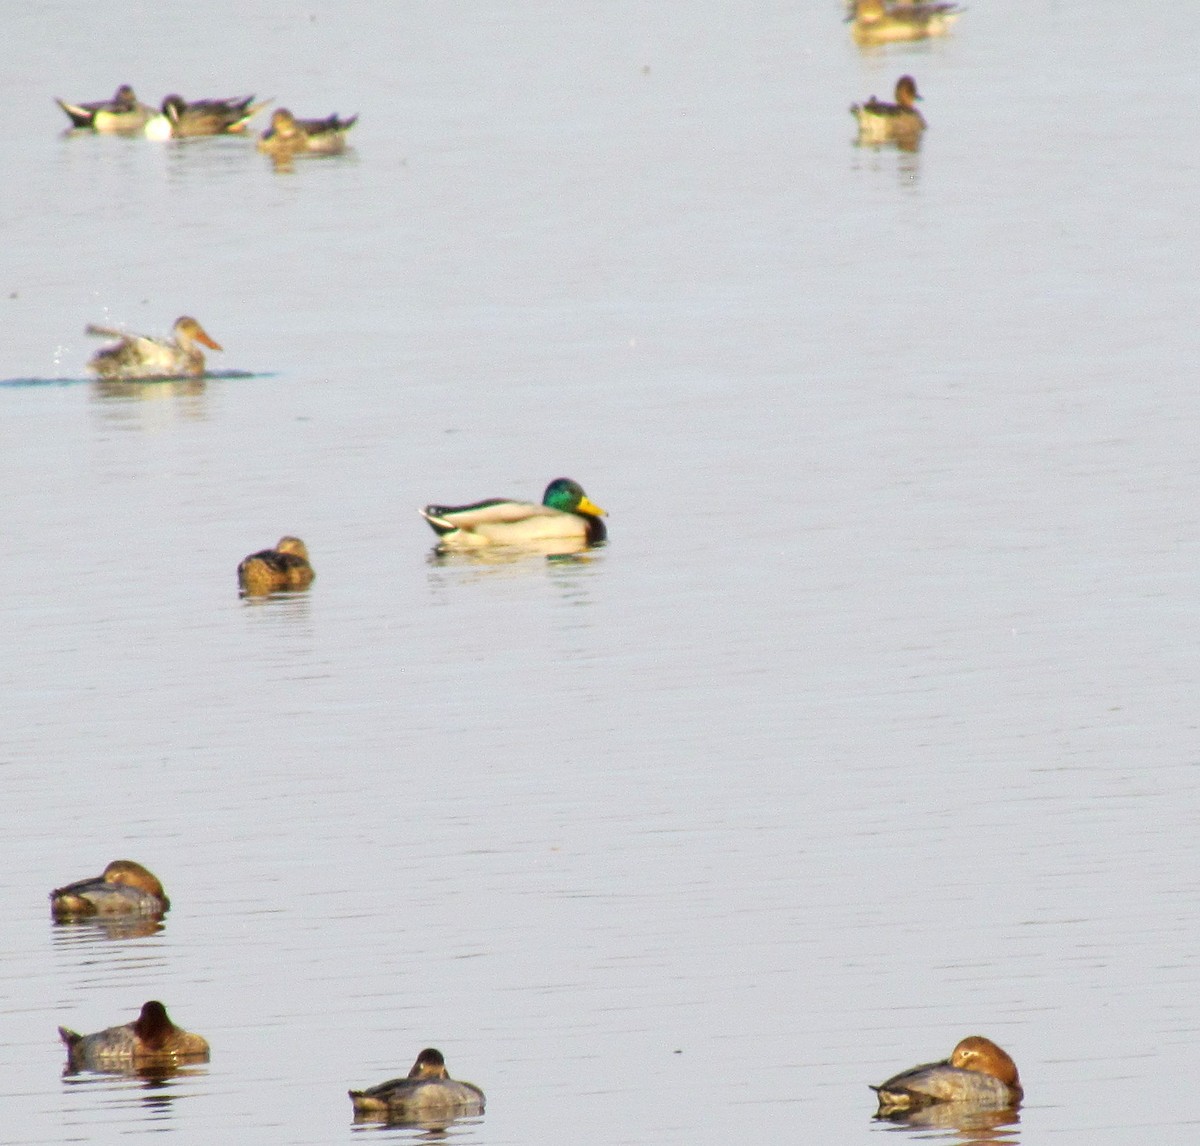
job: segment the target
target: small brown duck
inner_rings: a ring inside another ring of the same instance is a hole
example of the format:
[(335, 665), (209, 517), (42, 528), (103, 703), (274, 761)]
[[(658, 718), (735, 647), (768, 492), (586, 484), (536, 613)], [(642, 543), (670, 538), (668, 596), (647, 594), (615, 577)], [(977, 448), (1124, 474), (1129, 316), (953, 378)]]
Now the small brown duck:
[(949, 1059), (911, 1068), (874, 1087), (879, 1101), (878, 1117), (891, 1118), (940, 1103), (954, 1103), (976, 1110), (1004, 1110), (1018, 1105), (1023, 1096), (1016, 1065), (1011, 1057), (995, 1043), (982, 1036), (969, 1036), (958, 1043)]
[(274, 548), (257, 552), (244, 558), (238, 567), (238, 582), (244, 596), (264, 596), (279, 592), (303, 590), (314, 581), (315, 573), (309, 561), (307, 549), (303, 541), (293, 536), (283, 536)]
[(116, 343), (98, 351), (88, 363), (88, 367), (102, 378), (114, 380), (143, 380), (202, 376), (205, 371), (205, 358), (197, 343), (216, 350), (224, 349), (211, 338), (195, 318), (182, 316), (176, 320), (170, 339), (135, 334), (92, 324), (86, 328), (86, 334), (119, 339)]
[(903, 149), (915, 150), (926, 127), (926, 121), (914, 103), (921, 98), (914, 77), (903, 74), (896, 83), (894, 104), (880, 101), (873, 95), (865, 103), (852, 105), (850, 111), (856, 117), (859, 127), (858, 144), (873, 145), (895, 142)]
[(394, 1079), (363, 1091), (349, 1091), (356, 1115), (382, 1116), (392, 1120), (422, 1120), (483, 1114), (485, 1099), (483, 1091), (473, 1084), (450, 1079), (442, 1053), (434, 1048), (426, 1048), (420, 1052), (407, 1077)]
[(58, 1028), (60, 1037), (67, 1048), (70, 1068), (102, 1071), (125, 1070), (136, 1067), (171, 1066), (186, 1062), (208, 1062), (210, 1051), (208, 1042), (202, 1036), (181, 1029), (172, 1022), (162, 1002), (152, 1000), (145, 1003), (135, 1021), (84, 1036), (63, 1026)]
[(297, 119), (287, 108), (278, 108), (272, 113), (271, 124), (257, 142), (258, 149), (277, 160), (287, 160), (303, 154), (322, 155), (336, 155), (345, 151), (346, 135), (358, 120), (356, 115), (343, 120), (335, 113), (324, 119)]
[(945, 34), (963, 11), (955, 2), (902, 2), (889, 5), (883, 0), (854, 0), (850, 17), (852, 34), (857, 43), (864, 46), (917, 40)]
[(188, 101), (173, 93), (163, 100), (161, 112), (147, 121), (143, 130), (148, 137), (156, 140), (244, 133), (250, 119), (269, 104), (270, 99), (254, 104), (254, 96)]
[(92, 130), (99, 133), (135, 133), (141, 131), (155, 112), (153, 108), (140, 103), (130, 85), (121, 84), (111, 100), (72, 104), (56, 97), (56, 102), (69, 117), (74, 128)]
[(145, 867), (134, 861), (122, 859), (109, 862), (101, 876), (75, 882), (53, 890), (50, 894), (52, 916), (58, 921), (75, 920), (98, 916), (135, 915), (159, 917), (170, 909), (170, 902), (159, 879)]

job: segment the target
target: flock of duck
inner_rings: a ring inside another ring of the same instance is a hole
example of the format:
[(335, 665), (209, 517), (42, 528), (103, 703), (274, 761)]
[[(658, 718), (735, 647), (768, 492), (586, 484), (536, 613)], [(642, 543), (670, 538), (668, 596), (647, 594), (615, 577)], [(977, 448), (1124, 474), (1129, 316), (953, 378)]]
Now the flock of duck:
[[(438, 537), (438, 548), (443, 551), (470, 551), (499, 548), (562, 556), (576, 553), (607, 540), (607, 530), (602, 518), (607, 512), (591, 501), (577, 481), (560, 477), (547, 485), (541, 504), (497, 497), (459, 506), (429, 505), (419, 511)], [(250, 554), (238, 564), (237, 575), (241, 593), (250, 598), (306, 590), (316, 577), (304, 541), (287, 534), (274, 547)]]
[[(244, 135), (251, 119), (272, 101), (254, 102), (254, 96), (188, 101), (176, 94), (166, 95), (159, 108), (141, 103), (130, 85), (122, 83), (109, 100), (73, 104), (56, 97), (56, 101), (69, 118), (73, 129), (103, 134), (144, 135), (149, 139), (163, 140), (222, 135)], [(355, 115), (343, 120), (335, 113), (322, 119), (298, 119), (285, 107), (273, 111), (270, 127), (258, 139), (257, 148), (275, 159), (287, 161), (304, 154), (328, 155), (341, 153), (345, 147), (345, 136), (358, 119)]]
[[(960, 1041), (947, 1059), (910, 1068), (877, 1085), (878, 1117), (911, 1121), (930, 1111), (954, 1116), (1003, 1116), (1019, 1104), (1023, 1095), (1016, 1064), (1002, 1048), (983, 1036), (970, 1036)], [(86, 1035), (61, 1026), (58, 1031), (68, 1053), (67, 1070), (118, 1073), (164, 1073), (186, 1064), (208, 1062), (211, 1047), (204, 1037), (174, 1025), (161, 1001), (147, 1000), (136, 1020)], [(484, 1113), (485, 1095), (477, 1085), (450, 1078), (443, 1055), (435, 1048), (422, 1049), (408, 1074), (363, 1090), (349, 1090), (355, 1117), (427, 1125)], [(72, 883), (50, 892), (52, 918), (59, 922), (123, 919), (161, 920), (171, 905), (160, 880), (142, 864), (124, 859), (110, 862), (101, 875)]]
[[(920, 40), (945, 34), (961, 13), (960, 7), (954, 2), (911, 0), (852, 0), (848, 17), (854, 38), (860, 45), (869, 46)], [(921, 99), (913, 76), (904, 75), (896, 83), (894, 104), (879, 100), (873, 95), (862, 104), (854, 104), (850, 109), (858, 124), (860, 145), (876, 146), (893, 143), (901, 150), (916, 151), (927, 124), (914, 102)]]
[[(439, 548), (472, 550), (496, 546), (530, 547), (545, 552), (572, 552), (605, 541), (604, 513), (574, 480), (559, 477), (548, 485), (540, 503), (494, 498), (458, 506), (430, 505), (419, 511), (437, 535)], [(954, 1115), (984, 1117), (1012, 1112), (1024, 1098), (1016, 1065), (1004, 1050), (984, 1036), (961, 1039), (947, 1059), (913, 1067), (876, 1086), (877, 1117), (918, 1122), (933, 1111), (951, 1115), (929, 1119), (936, 1124), (954, 1124)], [(207, 1062), (211, 1051), (205, 1038), (174, 1025), (161, 1001), (149, 1000), (135, 1020), (85, 1036), (60, 1026), (70, 1071), (128, 1072), (169, 1071), (188, 1062)], [(266, 105), (249, 98), (187, 102), (172, 94), (156, 109), (140, 103), (131, 87), (122, 84), (111, 100), (80, 104), (59, 103), (77, 129), (168, 138), (245, 132), (247, 122)], [(348, 1091), (356, 1117), (429, 1125), (484, 1113), (485, 1095), (478, 1086), (450, 1078), (441, 1052), (426, 1047), (406, 1075), (363, 1090)], [(206, 364), (200, 346), (222, 350), (193, 317), (182, 316), (167, 340), (90, 325), (87, 332), (117, 340), (94, 355), (88, 366), (102, 378), (140, 380), (203, 376)], [(52, 914), (57, 922), (128, 918), (160, 920), (171, 906), (159, 879), (139, 863), (116, 859), (97, 877), (70, 884), (50, 893)], [(955, 3), (909, 0), (853, 0), (848, 20), (855, 40), (863, 46), (908, 41), (944, 34), (961, 11)], [(852, 107), (861, 143), (915, 149), (926, 124), (914, 102), (920, 98), (912, 76), (898, 79), (894, 105), (872, 98)], [(238, 566), (238, 584), (246, 596), (307, 590), (315, 576), (304, 541), (285, 535), (275, 547), (248, 555)], [(257, 145), (275, 158), (338, 153), (357, 117), (298, 120), (281, 107)]]

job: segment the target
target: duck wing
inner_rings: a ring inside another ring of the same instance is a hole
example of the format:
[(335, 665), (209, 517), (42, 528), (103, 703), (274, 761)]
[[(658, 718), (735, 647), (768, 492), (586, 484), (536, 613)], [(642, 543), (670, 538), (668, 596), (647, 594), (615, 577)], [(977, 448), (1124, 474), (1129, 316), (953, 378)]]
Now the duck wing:
[(534, 517), (558, 515), (559, 511), (542, 505), (505, 499), (490, 499), (461, 506), (449, 506), (429, 505), (419, 512), (434, 528), (439, 530), (470, 529), (489, 524), (509, 524), (525, 521)]

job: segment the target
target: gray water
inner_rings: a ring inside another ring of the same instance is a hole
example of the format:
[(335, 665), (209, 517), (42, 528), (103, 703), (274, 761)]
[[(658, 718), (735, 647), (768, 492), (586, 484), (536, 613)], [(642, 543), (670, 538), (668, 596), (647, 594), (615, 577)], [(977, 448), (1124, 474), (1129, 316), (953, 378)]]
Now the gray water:
[[(422, 1132), (353, 1126), (346, 1091), (403, 1073), (426, 1044), (489, 1094), (487, 1114), (450, 1130), (462, 1143), (851, 1142), (928, 1133), (873, 1123), (869, 1083), (986, 1033), (1014, 1054), (1028, 1095), (1017, 1122), (982, 1137), (1016, 1143), (1194, 1143), (1197, 1134), (1198, 648), (1197, 158), (1179, 118), (1200, 96), (1188, 6), (978, 2), (945, 40), (864, 52), (852, 44), (838, 4), (332, 4), (160, 6), (24, 5), (8, 11), (0, 364), (3, 680), (2, 1142), (111, 1142), (166, 1129), (188, 1142), (325, 1143)], [(245, 140), (68, 139), (51, 97), (102, 99), (126, 81), (144, 98), (259, 93), (306, 115), (361, 113), (350, 154), (278, 172)], [(436, 559), (418, 505), (539, 494), (560, 473), (575, 477), (610, 514), (610, 545), (570, 561)], [(56, 1024), (88, 1031), (131, 1019), (149, 997), (213, 1044), (212, 1062), (165, 1081), (63, 1073)], [(191, 312), (225, 348), (202, 384), (103, 388), (87, 381), (88, 321), (161, 332)], [(49, 922), (45, 893), (125, 855), (153, 868), (175, 902), (162, 930), (132, 939)], [(917, 76), (930, 129), (919, 154), (855, 149), (849, 103), (890, 89), (902, 71)], [(289, 531), (307, 540), (319, 576), (307, 596), (253, 604), (237, 598), (235, 564)]]

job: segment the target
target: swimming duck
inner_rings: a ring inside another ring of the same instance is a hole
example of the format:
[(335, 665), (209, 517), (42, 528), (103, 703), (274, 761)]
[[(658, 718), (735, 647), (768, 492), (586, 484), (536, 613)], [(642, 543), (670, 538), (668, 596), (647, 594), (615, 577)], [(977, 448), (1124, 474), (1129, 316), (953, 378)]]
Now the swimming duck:
[(442, 1053), (432, 1047), (421, 1051), (406, 1078), (394, 1079), (363, 1091), (349, 1091), (356, 1115), (383, 1115), (393, 1119), (424, 1119), (451, 1116), (478, 1115), (484, 1112), (485, 1098), (482, 1089), (470, 1083), (452, 1080), (448, 1074)]
[(84, 1036), (63, 1026), (58, 1028), (60, 1037), (67, 1048), (70, 1067), (74, 1069), (110, 1070), (144, 1066), (170, 1066), (182, 1062), (200, 1062), (208, 1060), (210, 1052), (209, 1043), (202, 1036), (181, 1029), (171, 1021), (163, 1004), (155, 1000), (145, 1002), (136, 1021)]
[(254, 95), (224, 99), (206, 99), (189, 102), (173, 93), (163, 100), (161, 113), (148, 120), (144, 128), (146, 135), (153, 139), (162, 140), (176, 138), (244, 133), (248, 121), (272, 101), (266, 100), (254, 105)]
[(164, 339), (128, 333), (91, 324), (85, 330), (92, 335), (117, 338), (119, 342), (98, 351), (88, 363), (88, 367), (104, 379), (155, 379), (178, 377), (199, 377), (205, 373), (205, 359), (196, 342), (217, 350), (224, 349), (211, 338), (195, 319), (189, 316), (182, 316), (174, 323), (172, 339)]
[(945, 34), (961, 13), (961, 8), (953, 2), (899, 3), (888, 6), (884, 0), (857, 0), (853, 5), (851, 17), (853, 38), (861, 45), (874, 45), (891, 42), (910, 41)]
[(308, 558), (308, 552), (302, 540), (292, 536), (283, 536), (274, 549), (263, 550), (247, 556), (238, 566), (238, 581), (243, 594), (251, 596), (265, 596), (275, 592), (305, 589), (312, 583), (315, 575)]
[(879, 101), (873, 94), (863, 105), (853, 104), (850, 110), (859, 123), (859, 144), (881, 144), (895, 141), (902, 147), (914, 148), (926, 126), (924, 118), (915, 106), (915, 101), (922, 98), (918, 92), (915, 80), (909, 75), (903, 75), (896, 83), (894, 104)]
[(154, 109), (139, 102), (131, 86), (122, 83), (111, 100), (77, 104), (70, 104), (56, 97), (56, 101), (71, 120), (73, 127), (92, 130), (101, 133), (139, 132), (155, 113)]
[(888, 1117), (920, 1109), (936, 1103), (954, 1103), (984, 1110), (1002, 1110), (1017, 1106), (1023, 1096), (1016, 1065), (1006, 1052), (990, 1040), (981, 1036), (970, 1036), (959, 1042), (948, 1060), (914, 1067), (875, 1087), (879, 1102), (878, 1117)]
[(101, 876), (75, 882), (50, 892), (52, 916), (57, 920), (76, 919), (95, 916), (128, 915), (160, 916), (170, 908), (170, 902), (158, 878), (139, 863), (125, 859), (109, 862)]
[(273, 111), (270, 128), (261, 136), (257, 144), (258, 149), (277, 159), (289, 159), (299, 154), (339, 154), (345, 150), (345, 135), (357, 121), (357, 115), (343, 120), (335, 113), (324, 119), (297, 119), (286, 107)]
[(527, 545), (554, 539), (569, 539), (592, 545), (606, 539), (606, 530), (601, 518), (606, 512), (590, 500), (576, 481), (559, 477), (548, 485), (540, 505), (512, 500), (492, 499), (461, 506), (428, 505), (420, 512), (438, 535), (442, 548), (473, 548), (491, 545)]

